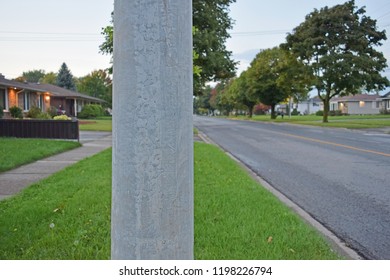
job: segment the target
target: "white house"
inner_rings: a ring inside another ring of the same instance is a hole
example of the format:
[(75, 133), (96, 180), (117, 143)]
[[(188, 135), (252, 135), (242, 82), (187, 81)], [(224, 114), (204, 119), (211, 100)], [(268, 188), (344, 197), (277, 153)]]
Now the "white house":
[(384, 95), (377, 99), (377, 103), (378, 101), (380, 104), (380, 111), (382, 112), (386, 112), (384, 111), (390, 112), (390, 92), (388, 92), (388, 93)]
[(322, 110), (322, 100), (317, 96), (313, 97), (308, 99), (309, 100), (299, 102), (298, 104), (295, 104), (294, 108), (296, 108), (299, 113), (304, 115), (315, 114), (317, 111)]

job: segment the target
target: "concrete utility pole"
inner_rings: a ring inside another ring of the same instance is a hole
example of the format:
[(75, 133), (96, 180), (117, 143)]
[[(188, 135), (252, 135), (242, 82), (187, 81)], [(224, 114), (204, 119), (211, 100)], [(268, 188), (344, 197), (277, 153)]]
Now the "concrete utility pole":
[(112, 259), (193, 259), (193, 152), (192, 117), (192, 0), (115, 0), (114, 11), (114, 35), (113, 154), (112, 231)]

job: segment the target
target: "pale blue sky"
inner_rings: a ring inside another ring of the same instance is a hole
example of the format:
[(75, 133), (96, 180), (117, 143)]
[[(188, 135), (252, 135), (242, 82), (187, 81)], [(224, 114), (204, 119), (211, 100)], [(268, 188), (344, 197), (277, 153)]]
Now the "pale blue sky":
[[(103, 37), (100, 33), (102, 28), (108, 24), (114, 0), (0, 0), (1, 13), (0, 22), (0, 72), (8, 78), (14, 78), (26, 71), (36, 69), (42, 69), (46, 71), (58, 71), (62, 62), (66, 62), (72, 73), (76, 76), (84, 76), (96, 69), (103, 69), (109, 67), (109, 57), (99, 53), (98, 47), (103, 41)], [(342, 0), (273, 0), (269, 1), (257, 0), (238, 0), (231, 7), (231, 16), (235, 21), (234, 28), (231, 32), (232, 36), (227, 43), (227, 48), (232, 51), (235, 59), (240, 61), (239, 72), (246, 68), (259, 50), (276, 46), (283, 42), (288, 32), (305, 20), (305, 16), (316, 8), (344, 3)], [(390, 25), (390, 2), (386, 0), (356, 0), (357, 7), (366, 6), (367, 14), (378, 21), (379, 28), (389, 31)], [(390, 63), (390, 43), (388, 39), (381, 49)], [(390, 76), (389, 69), (385, 75)]]
[[(270, 48), (276, 46), (285, 41), (287, 33), (304, 21), (306, 15), (313, 11), (315, 8), (319, 9), (326, 6), (332, 6), (346, 2), (342, 0), (273, 0), (269, 1), (253, 0), (237, 0), (237, 2), (231, 6), (231, 15), (236, 21), (234, 28), (231, 32), (232, 36), (227, 42), (227, 46), (229, 50), (233, 51), (234, 57), (240, 61), (239, 71), (245, 70), (260, 49)], [(388, 39), (380, 49), (385, 55), (390, 66), (390, 1), (386, 0), (356, 0), (355, 3), (358, 7), (366, 6), (366, 15), (378, 20), (377, 24), (380, 30), (386, 29)], [(387, 68), (386, 75), (390, 78), (390, 72)]]

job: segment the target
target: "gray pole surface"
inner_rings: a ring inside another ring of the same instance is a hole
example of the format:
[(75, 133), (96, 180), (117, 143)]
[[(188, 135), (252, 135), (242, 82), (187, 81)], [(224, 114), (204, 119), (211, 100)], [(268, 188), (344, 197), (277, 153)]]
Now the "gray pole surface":
[(111, 259), (193, 259), (193, 154), (192, 107), (192, 0), (115, 0), (114, 9), (114, 60), (113, 97), (113, 147), (111, 245)]

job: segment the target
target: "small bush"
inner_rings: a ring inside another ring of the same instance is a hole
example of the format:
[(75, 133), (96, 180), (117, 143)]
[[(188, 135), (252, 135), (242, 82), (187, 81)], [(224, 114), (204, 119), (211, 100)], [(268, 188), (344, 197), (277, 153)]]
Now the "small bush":
[(26, 115), (27, 118), (37, 119), (40, 114), (42, 113), (41, 109), (35, 106), (32, 106)]
[(3, 118), (4, 113), (3, 110), (4, 110), (2, 106), (0, 106), (0, 119)]
[(333, 110), (329, 111), (329, 116), (342, 116), (343, 115), (341, 110)]
[(294, 108), (291, 113), (292, 116), (295, 116), (300, 115), (300, 111), (296, 111), (298, 110), (295, 108)]
[(57, 116), (57, 111), (56, 107), (52, 106), (50, 106), (47, 110), (47, 112), (52, 118), (56, 116)]
[(41, 119), (46, 120), (52, 119), (51, 115), (49, 113), (41, 112), (37, 117), (37, 119)]
[(324, 111), (320, 110), (316, 112), (316, 116), (323, 116), (323, 112)]
[(387, 108), (383, 108), (381, 109), (380, 110), (380, 114), (382, 114), (386, 115), (390, 114), (390, 110), (385, 109)]
[(22, 109), (16, 106), (12, 106), (14, 107), (9, 108), (10, 114), (12, 118), (23, 118), (23, 114)]
[(59, 116), (54, 116), (53, 119), (56, 120), (71, 120), (71, 118), (65, 115), (57, 115)]
[(104, 114), (104, 110), (101, 105), (93, 104), (89, 104), (84, 106), (79, 114), (78, 113), (79, 118), (86, 119), (94, 118), (105, 115)]

